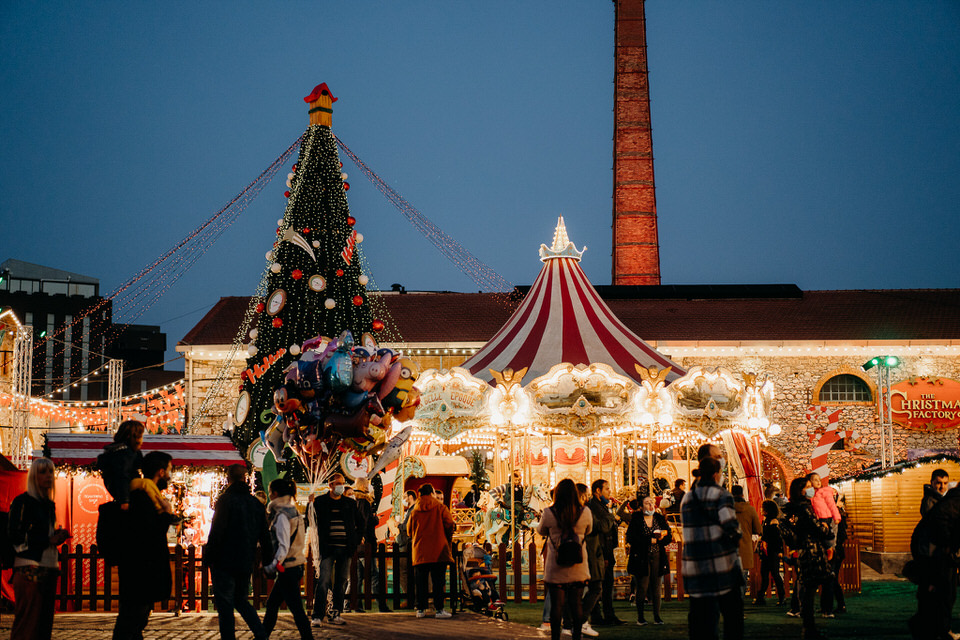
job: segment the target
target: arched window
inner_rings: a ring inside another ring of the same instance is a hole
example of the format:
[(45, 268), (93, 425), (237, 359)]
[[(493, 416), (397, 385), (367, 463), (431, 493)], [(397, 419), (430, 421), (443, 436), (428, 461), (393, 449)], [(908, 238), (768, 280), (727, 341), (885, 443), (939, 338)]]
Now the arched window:
[(835, 403), (852, 402), (860, 403), (873, 401), (871, 389), (863, 379), (857, 376), (849, 374), (841, 374), (828, 379), (821, 387), (819, 393), (819, 401)]

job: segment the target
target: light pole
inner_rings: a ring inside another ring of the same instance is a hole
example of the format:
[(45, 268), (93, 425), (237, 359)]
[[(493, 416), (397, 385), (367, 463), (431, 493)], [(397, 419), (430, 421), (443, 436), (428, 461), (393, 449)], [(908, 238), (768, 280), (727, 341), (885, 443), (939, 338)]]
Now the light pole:
[[(881, 468), (892, 466), (895, 462), (895, 455), (891, 406), (890, 375), (890, 369), (899, 365), (899, 357), (886, 355), (873, 357), (861, 367), (865, 372), (876, 367), (877, 377), (877, 394), (878, 412), (881, 441)], [(889, 464), (887, 457), (886, 440), (889, 436)]]

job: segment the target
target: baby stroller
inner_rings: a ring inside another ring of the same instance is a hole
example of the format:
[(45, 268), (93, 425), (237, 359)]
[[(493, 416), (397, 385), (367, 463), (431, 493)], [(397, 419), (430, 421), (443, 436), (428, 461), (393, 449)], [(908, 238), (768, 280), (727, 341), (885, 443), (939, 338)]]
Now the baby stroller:
[(459, 568), (461, 573), (462, 590), (460, 596), (462, 608), (466, 609), (505, 621), (509, 619), (503, 602), (495, 586), (497, 578), (492, 571), (492, 559), (480, 545), (468, 544), (464, 549), (462, 564)]

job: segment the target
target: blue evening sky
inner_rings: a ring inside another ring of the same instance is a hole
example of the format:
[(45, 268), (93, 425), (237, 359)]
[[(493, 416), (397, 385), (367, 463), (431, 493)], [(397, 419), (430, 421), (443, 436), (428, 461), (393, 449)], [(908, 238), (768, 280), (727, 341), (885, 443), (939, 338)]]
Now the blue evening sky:
[[(368, 165), (418, 209), (512, 283), (529, 285), (538, 273), (537, 247), (551, 238), (557, 215), (564, 214), (572, 241), (588, 247), (582, 265), (595, 284), (610, 284), (614, 6), (611, 1), (529, 2), (245, 2), (47, 2), (4, 0), (0, 10), (0, 259), (15, 258), (97, 277), (108, 293), (219, 210), (303, 132), (308, 122), (303, 96), (325, 81), (336, 96), (334, 130)], [(804, 289), (957, 287), (960, 262), (960, 2), (941, 0), (806, 2), (649, 0), (647, 27), (663, 283), (795, 283)], [(165, 329), (170, 349), (220, 296), (253, 294), (284, 207), (284, 170), (186, 276), (139, 319)], [(411, 289), (472, 291), (478, 288), (440, 254), (342, 157), (352, 187), (348, 196), (376, 281), (385, 288), (396, 281)]]

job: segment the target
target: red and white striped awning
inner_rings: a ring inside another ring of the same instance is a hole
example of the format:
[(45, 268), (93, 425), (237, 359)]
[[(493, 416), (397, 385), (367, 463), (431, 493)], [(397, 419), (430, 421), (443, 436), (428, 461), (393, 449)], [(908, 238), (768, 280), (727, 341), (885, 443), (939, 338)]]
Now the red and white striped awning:
[(640, 381), (635, 365), (673, 368), (666, 380), (670, 381), (686, 373), (683, 369), (651, 347), (619, 321), (590, 283), (579, 264), (582, 255), (569, 240), (561, 217), (558, 222), (552, 248), (541, 245), (540, 256), (544, 266), (521, 305), (493, 338), (462, 366), (480, 379), (493, 380), (489, 370), (529, 368), (521, 383), (525, 384), (549, 371), (552, 366), (561, 363), (582, 364), (601, 363), (608, 364), (618, 372), (635, 380)]
[[(243, 465), (244, 461), (229, 437), (225, 436), (199, 435), (145, 435), (141, 450), (145, 455), (151, 451), (163, 451), (172, 455), (174, 467), (225, 467), (235, 463)], [(49, 432), (46, 440), (50, 451), (50, 456), (54, 463), (75, 466), (83, 466), (92, 465), (105, 446), (113, 441), (112, 435), (103, 433), (89, 434), (74, 434)]]

